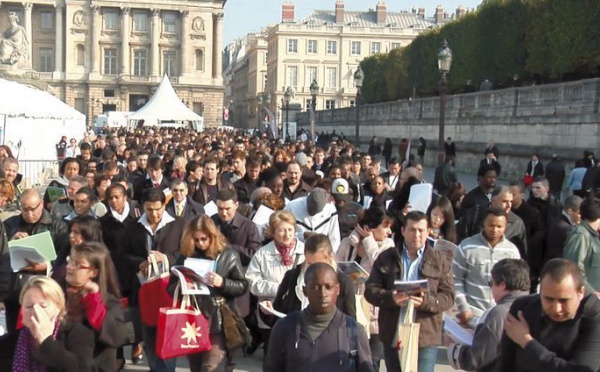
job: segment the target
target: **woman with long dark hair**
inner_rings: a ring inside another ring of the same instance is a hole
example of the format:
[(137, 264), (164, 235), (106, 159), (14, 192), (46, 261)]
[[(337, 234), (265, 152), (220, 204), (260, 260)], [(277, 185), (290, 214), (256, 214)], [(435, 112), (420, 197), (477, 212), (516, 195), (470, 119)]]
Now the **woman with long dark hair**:
[(441, 239), (447, 240), (455, 244), (457, 243), (457, 237), (454, 212), (451, 202), (444, 196), (435, 196), (427, 211), (427, 215), (429, 224), (429, 237), (434, 240)]

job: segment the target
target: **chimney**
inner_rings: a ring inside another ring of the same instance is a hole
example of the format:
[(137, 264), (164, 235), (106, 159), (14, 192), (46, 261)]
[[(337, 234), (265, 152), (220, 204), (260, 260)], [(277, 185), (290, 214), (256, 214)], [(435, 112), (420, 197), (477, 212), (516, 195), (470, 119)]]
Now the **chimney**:
[(290, 2), (286, 2), (282, 4), (282, 23), (293, 23), (295, 20), (295, 5)]
[(434, 16), (436, 24), (440, 24), (443, 23), (444, 17), (444, 11), (442, 5), (438, 5), (436, 8), (435, 17)]
[(424, 19), (425, 17), (425, 9), (424, 7), (420, 7), (418, 11), (418, 15), (419, 17)]
[(344, 22), (344, 4), (343, 0), (337, 0), (335, 6), (335, 23), (338, 24), (343, 24)]
[(464, 16), (466, 14), (466, 10), (461, 4), (456, 10), (456, 18), (457, 20)]
[(386, 21), (386, 11), (387, 9), (386, 4), (383, 0), (377, 4), (376, 9), (376, 22), (379, 24), (384, 24)]

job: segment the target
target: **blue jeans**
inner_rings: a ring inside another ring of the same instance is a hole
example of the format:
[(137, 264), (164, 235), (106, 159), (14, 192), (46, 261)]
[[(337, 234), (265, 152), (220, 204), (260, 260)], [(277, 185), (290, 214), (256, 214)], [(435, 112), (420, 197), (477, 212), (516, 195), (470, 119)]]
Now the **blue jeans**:
[(156, 327), (151, 327), (144, 325), (142, 326), (143, 336), (143, 344), (145, 353), (148, 360), (148, 364), (152, 372), (175, 372), (176, 368), (176, 364), (177, 358), (166, 359), (162, 359), (157, 356), (155, 351), (156, 347), (157, 329)]
[[(438, 348), (437, 346), (432, 346), (430, 347), (419, 348), (418, 365), (418, 372), (434, 372), (436, 362), (437, 358)], [(384, 347), (384, 358), (387, 371), (401, 371), (399, 358), (397, 349), (392, 347)]]

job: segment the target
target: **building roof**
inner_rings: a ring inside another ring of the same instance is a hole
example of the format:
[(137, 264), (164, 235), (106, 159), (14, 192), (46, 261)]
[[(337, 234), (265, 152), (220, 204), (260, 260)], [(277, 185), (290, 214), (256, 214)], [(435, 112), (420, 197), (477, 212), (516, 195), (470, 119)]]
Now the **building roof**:
[[(385, 27), (405, 29), (409, 28), (424, 29), (436, 26), (434, 20), (421, 18), (418, 14), (406, 12), (386, 12), (386, 22), (381, 24), (376, 22), (376, 11), (344, 11), (344, 25), (351, 25), (357, 27), (361, 27), (378, 28)], [(295, 22), (297, 24), (328, 24), (335, 25), (335, 11), (316, 10), (303, 19)]]

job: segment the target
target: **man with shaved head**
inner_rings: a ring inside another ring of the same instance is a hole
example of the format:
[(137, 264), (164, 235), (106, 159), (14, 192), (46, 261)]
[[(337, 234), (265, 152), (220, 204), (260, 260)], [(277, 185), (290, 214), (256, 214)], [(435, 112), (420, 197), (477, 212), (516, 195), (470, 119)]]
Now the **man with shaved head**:
[(340, 287), (335, 270), (328, 263), (314, 263), (308, 267), (304, 275), (304, 283), (303, 292), (309, 303), (306, 309), (292, 313), (277, 322), (271, 333), (268, 351), (265, 361), (263, 371), (268, 372), (321, 371), (343, 371), (374, 372), (368, 340), (364, 329), (355, 320), (336, 308), (336, 302), (340, 291)]

